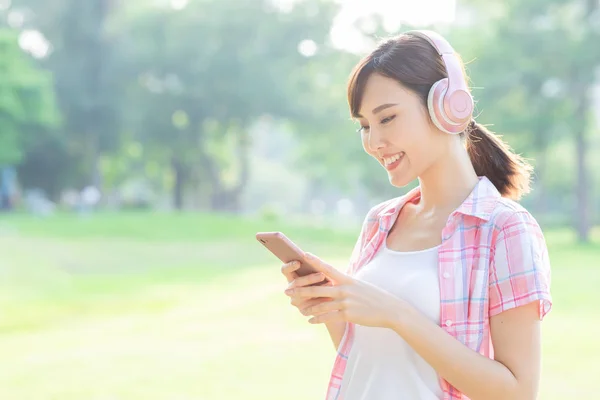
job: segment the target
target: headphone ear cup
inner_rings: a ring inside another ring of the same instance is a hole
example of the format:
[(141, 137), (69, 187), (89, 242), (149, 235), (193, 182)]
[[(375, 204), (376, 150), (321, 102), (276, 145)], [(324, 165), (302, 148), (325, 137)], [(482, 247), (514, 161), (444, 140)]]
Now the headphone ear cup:
[(466, 121), (471, 121), (474, 106), (472, 96), (466, 91), (461, 89), (453, 92), (450, 98), (446, 95), (444, 99), (447, 112), (445, 114), (451, 119), (454, 124), (462, 124)]
[(441, 96), (444, 94), (447, 89), (448, 83), (448, 79), (444, 78), (434, 83), (430, 89), (428, 95), (427, 104), (430, 117), (435, 126), (442, 131), (448, 133), (453, 133), (448, 131), (442, 122), (443, 118), (442, 111), (443, 113), (443, 107), (440, 107), (442, 100)]
[(432, 85), (428, 95), (427, 104), (430, 117), (435, 126), (442, 131), (451, 134), (457, 134), (463, 132), (467, 127), (470, 122), (470, 119), (463, 123), (458, 123), (456, 122), (446, 114), (444, 107), (444, 97), (446, 94), (448, 87), (448, 78), (443, 78)]

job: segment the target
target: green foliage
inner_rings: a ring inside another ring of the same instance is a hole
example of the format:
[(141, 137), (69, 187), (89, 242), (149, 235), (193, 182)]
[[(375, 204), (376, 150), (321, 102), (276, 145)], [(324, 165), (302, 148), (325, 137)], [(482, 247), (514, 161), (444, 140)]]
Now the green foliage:
[[(99, 166), (102, 153), (111, 151), (117, 147), (120, 130), (120, 113), (123, 97), (119, 86), (122, 62), (115, 50), (114, 40), (107, 28), (109, 19), (117, 4), (107, 0), (91, 0), (83, 2), (74, 0), (13, 0), (10, 12), (22, 13), (24, 17), (22, 29), (40, 33), (50, 45), (50, 52), (39, 60), (40, 66), (53, 75), (54, 89), (60, 110), (65, 143), (49, 143), (59, 150), (60, 160), (68, 160), (68, 167), (47, 159), (42, 165), (51, 168), (41, 168), (43, 180), (61, 186), (80, 186), (94, 184), (101, 187), (102, 181)], [(35, 182), (37, 177), (27, 174), (26, 181)], [(27, 173), (34, 168), (26, 168)]]
[[(128, 114), (128, 119), (142, 142), (148, 147), (159, 146), (167, 158), (176, 158), (181, 164), (182, 173), (177, 178), (184, 181), (196, 171), (209, 180), (212, 194), (225, 190), (232, 191), (244, 186), (249, 166), (244, 155), (248, 144), (247, 131), (252, 123), (264, 113), (291, 118), (299, 118), (301, 103), (295, 99), (297, 93), (301, 93), (306, 80), (305, 69), (311, 61), (298, 52), (297, 45), (305, 40), (312, 40), (318, 45), (324, 42), (332, 16), (332, 6), (324, 2), (310, 1), (300, 3), (288, 14), (252, 0), (191, 2), (183, 11), (148, 7), (139, 9), (124, 16), (114, 28), (120, 38), (122, 53), (129, 55), (128, 93), (132, 102), (138, 106)], [(199, 41), (181, 38), (202, 38)]]
[[(56, 195), (63, 188), (100, 181), (106, 191), (129, 191), (138, 184), (155, 193), (154, 201), (170, 190), (175, 205), (233, 211), (258, 210), (263, 203), (287, 203), (286, 209), (307, 210), (310, 198), (334, 200), (349, 195), (362, 207), (403, 192), (390, 186), (385, 171), (363, 151), (356, 125), (351, 120), (346, 99), (346, 85), (350, 72), (362, 54), (352, 54), (333, 47), (328, 34), (341, 5), (329, 0), (304, 0), (282, 9), (269, 0), (195, 0), (176, 10), (169, 1), (132, 2), (56, 0), (14, 0), (8, 12), (25, 10), (22, 29), (39, 30), (51, 44), (49, 55), (36, 61), (19, 51), (15, 37), (1, 39), (7, 52), (0, 65), (10, 69), (0, 82), (0, 120), (5, 128), (0, 135), (0, 162), (19, 163), (20, 182), (26, 187), (39, 186)], [(504, 137), (516, 151), (531, 159), (536, 168), (535, 193), (523, 201), (542, 213), (579, 212), (587, 208), (581, 199), (591, 198), (588, 209), (598, 202), (597, 193), (580, 190), (596, 160), (587, 160), (586, 153), (599, 151), (588, 95), (600, 57), (598, 46), (589, 46), (599, 38), (592, 3), (572, 0), (499, 1), (464, 0), (458, 3), (460, 25), (431, 27), (447, 35), (466, 62), (477, 104), (477, 119)], [(387, 35), (380, 16), (365, 15), (355, 24), (372, 43)], [(52, 97), (57, 97), (60, 109), (52, 108)], [(460, 10), (467, 11), (471, 18), (463, 18)], [(402, 30), (420, 27), (403, 25)], [(583, 177), (575, 183), (571, 176)]]
[(51, 76), (47, 72), (41, 71), (36, 67), (32, 59), (19, 48), (18, 41), (18, 33), (3, 27), (0, 31), (0, 127), (0, 165), (14, 165), (22, 162), (28, 150), (35, 145), (37, 141), (44, 140), (51, 130), (56, 127), (59, 120), (55, 104)]
[[(570, 203), (575, 211), (574, 223), (582, 240), (587, 240), (591, 217), (590, 195), (588, 173), (588, 137), (597, 123), (588, 116), (592, 106), (590, 92), (596, 81), (595, 74), (600, 62), (600, 48), (589, 45), (600, 40), (597, 18), (600, 7), (597, 2), (564, 0), (518, 2), (514, 1), (482, 2), (474, 0), (467, 2), (475, 22), (467, 28), (453, 31), (453, 38), (464, 49), (464, 59), (476, 59), (469, 67), (474, 87), (484, 86), (483, 90), (473, 90), (478, 102), (478, 120), (486, 124), (493, 124), (493, 129), (504, 135), (516, 149), (536, 158), (537, 202), (541, 209), (547, 205), (548, 189), (556, 188), (556, 177), (550, 170), (569, 167), (568, 160), (580, 160), (574, 172), (577, 183), (571, 186), (568, 176), (562, 183), (562, 191), (552, 190), (555, 203)], [(558, 165), (550, 165), (550, 150), (557, 143), (567, 144), (569, 140), (576, 143), (572, 155), (558, 160)], [(487, 17), (491, 3), (499, 10), (495, 17)], [(575, 203), (569, 197), (573, 189), (577, 190)], [(467, 30), (481, 32), (477, 35), (467, 36)]]

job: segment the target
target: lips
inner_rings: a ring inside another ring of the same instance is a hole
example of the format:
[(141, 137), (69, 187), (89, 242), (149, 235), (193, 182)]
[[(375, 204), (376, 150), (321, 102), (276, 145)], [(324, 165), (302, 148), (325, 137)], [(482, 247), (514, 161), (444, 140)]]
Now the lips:
[(404, 157), (405, 153), (403, 152), (398, 152), (400, 153), (396, 153), (382, 156), (381, 161), (386, 170), (390, 171), (397, 167), (402, 161)]
[(404, 152), (400, 152), (389, 156), (383, 157), (382, 158), (383, 162), (386, 167), (397, 161), (404, 156), (405, 153)]

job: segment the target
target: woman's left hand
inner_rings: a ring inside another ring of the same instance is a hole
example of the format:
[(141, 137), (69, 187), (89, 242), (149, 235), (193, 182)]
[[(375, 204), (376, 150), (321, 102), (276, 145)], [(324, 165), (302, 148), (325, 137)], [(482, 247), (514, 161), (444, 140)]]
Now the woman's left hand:
[(355, 279), (337, 270), (314, 255), (307, 254), (307, 260), (334, 283), (332, 286), (312, 286), (293, 288), (284, 291), (289, 296), (296, 296), (308, 298), (323, 297), (332, 300), (303, 309), (303, 314), (314, 316), (308, 321), (314, 324), (335, 321), (343, 321), (365, 326), (390, 328), (395, 316), (400, 312), (401, 300), (390, 293), (369, 283)]

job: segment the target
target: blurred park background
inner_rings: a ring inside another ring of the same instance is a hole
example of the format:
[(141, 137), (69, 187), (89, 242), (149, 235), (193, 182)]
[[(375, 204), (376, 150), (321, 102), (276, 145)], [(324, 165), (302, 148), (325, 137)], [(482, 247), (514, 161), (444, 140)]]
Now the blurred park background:
[(468, 66), (479, 121), (489, 125), (535, 165), (534, 191), (521, 201), (544, 226), (552, 260), (554, 309), (544, 322), (544, 364), (541, 399), (597, 399), (600, 322), (598, 313), (600, 277), (600, 85), (600, 1), (591, 0), (185, 0), (0, 0), (0, 400), (53, 400), (322, 399), (335, 353), (324, 327), (309, 325), (287, 302), (279, 263), (254, 241), (255, 231), (280, 230), (302, 246), (343, 269), (366, 211), (377, 202), (405, 193), (388, 185), (386, 173), (362, 151), (358, 134), (347, 110), (345, 86), (351, 68), (380, 38), (412, 28), (432, 28), (447, 36)]

